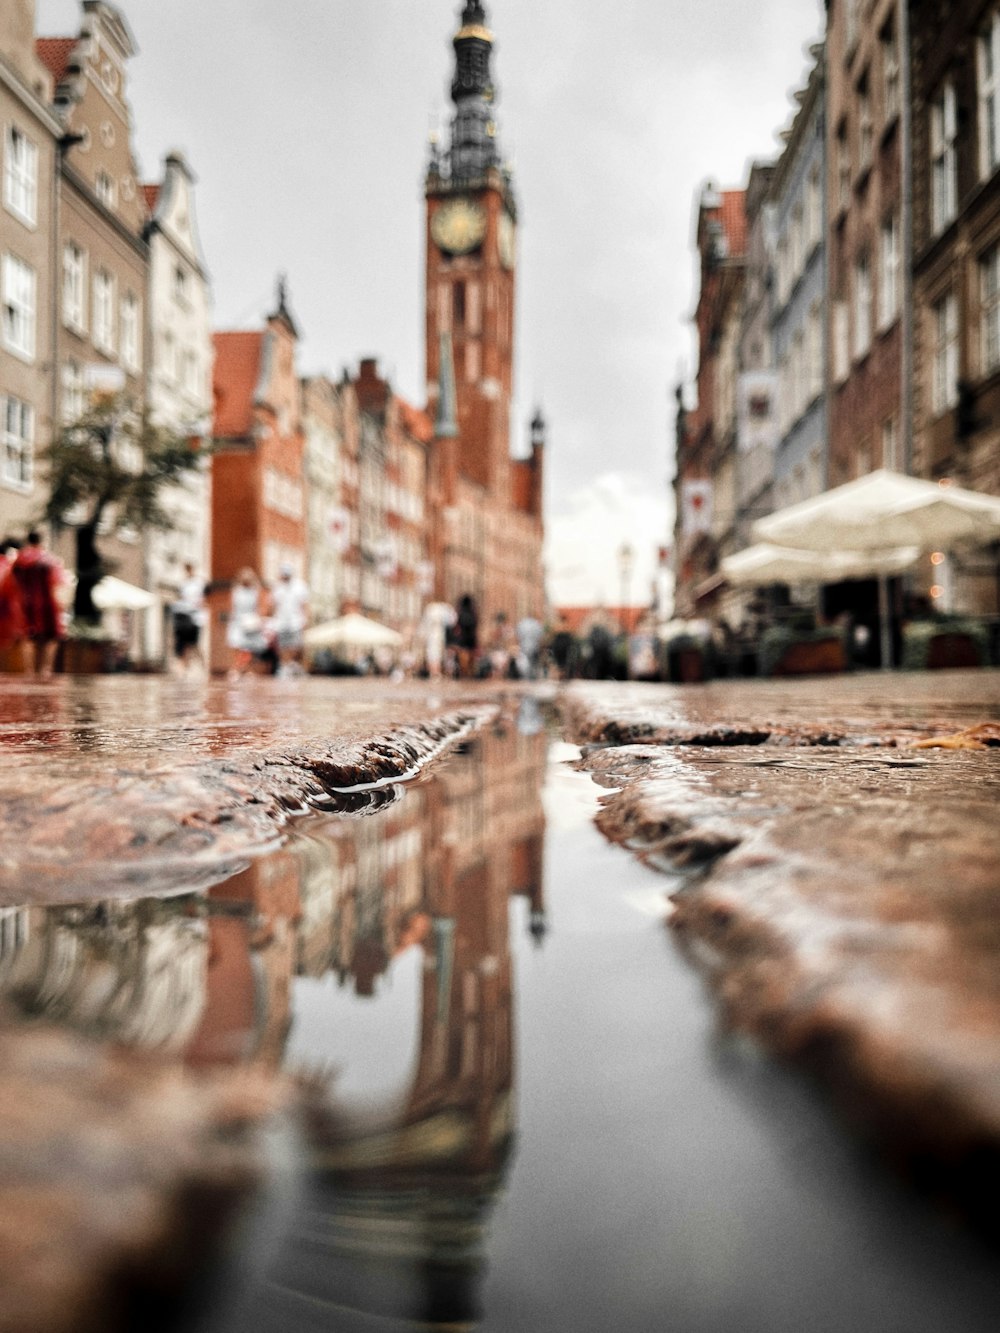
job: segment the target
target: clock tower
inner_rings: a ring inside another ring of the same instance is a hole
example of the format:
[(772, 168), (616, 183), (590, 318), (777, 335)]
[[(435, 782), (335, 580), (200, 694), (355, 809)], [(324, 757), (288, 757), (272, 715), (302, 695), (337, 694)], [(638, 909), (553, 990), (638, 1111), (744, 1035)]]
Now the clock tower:
[(428, 411), (436, 425), (431, 464), (432, 532), (436, 596), (452, 603), (467, 593), (476, 601), (482, 642), (495, 629), (501, 612), (512, 625), (525, 615), (543, 615), (542, 530), (543, 443), (540, 433), (533, 430), (529, 457), (511, 457), (511, 409), (513, 385), (517, 209), (510, 171), (502, 163), (494, 111), (496, 93), (492, 75), (493, 39), (484, 0), (466, 0), (454, 40), (455, 68), (451, 91), (454, 109), (447, 143), (433, 141), (426, 179), (426, 356)]
[(427, 227), (426, 258), (426, 356), (428, 392), (432, 414), (439, 400), (441, 334), (450, 335), (454, 367), (460, 445), (458, 467), (466, 477), (500, 496), (510, 492), (510, 413), (512, 386), (517, 209), (509, 170), (502, 166), (494, 112), (495, 94), (491, 67), (494, 41), (483, 0), (466, 0), (454, 40), (455, 70), (451, 91), (454, 109), (448, 145), (433, 143), (426, 181)]

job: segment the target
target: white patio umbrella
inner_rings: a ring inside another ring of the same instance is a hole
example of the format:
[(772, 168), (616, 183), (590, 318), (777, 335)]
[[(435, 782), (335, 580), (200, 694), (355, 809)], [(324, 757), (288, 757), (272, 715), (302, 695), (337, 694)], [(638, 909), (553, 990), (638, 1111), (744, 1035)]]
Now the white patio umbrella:
[(753, 526), (754, 540), (811, 551), (846, 551), (867, 552), (914, 546), (925, 552), (950, 549), (964, 542), (985, 544), (1000, 539), (1000, 498), (950, 485), (946, 486), (883, 469), (757, 520)]
[[(137, 611), (148, 610), (156, 604), (156, 597), (149, 591), (108, 574), (93, 586), (92, 597), (95, 607), (102, 611)], [(64, 581), (65, 595), (67, 602), (71, 602), (77, 579), (76, 574), (69, 574)]]
[(812, 583), (828, 583), (880, 574), (896, 574), (908, 568), (920, 557), (919, 547), (907, 547), (869, 553), (836, 551), (818, 552), (764, 543), (760, 543), (723, 558), (720, 569), (730, 583), (737, 586), (763, 586), (779, 582), (790, 586)]
[(334, 620), (310, 627), (303, 633), (304, 645), (309, 649), (332, 648), (373, 649), (381, 647), (398, 647), (402, 642), (402, 636), (392, 629), (357, 613), (350, 613)]
[[(956, 487), (922, 480), (883, 469), (755, 521), (751, 532), (758, 541), (817, 552), (850, 551), (872, 556), (893, 548), (914, 547), (921, 552), (948, 551), (964, 543), (983, 544), (1000, 540), (1000, 498)], [(888, 602), (887, 571), (878, 571), (883, 667), (891, 666), (891, 640)]]

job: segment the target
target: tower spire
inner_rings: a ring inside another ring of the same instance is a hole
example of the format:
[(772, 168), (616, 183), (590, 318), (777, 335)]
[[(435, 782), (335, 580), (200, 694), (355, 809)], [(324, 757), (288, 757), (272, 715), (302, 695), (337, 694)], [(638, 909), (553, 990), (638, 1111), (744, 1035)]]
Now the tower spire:
[(483, 0), (466, 0), (460, 19), (460, 27), (454, 38), (456, 65), (450, 93), (455, 106), (448, 163), (452, 180), (460, 182), (479, 179), (489, 168), (499, 166), (500, 155), (492, 109), (496, 93), (492, 77), (491, 65), (494, 37), (488, 26), (488, 17)]

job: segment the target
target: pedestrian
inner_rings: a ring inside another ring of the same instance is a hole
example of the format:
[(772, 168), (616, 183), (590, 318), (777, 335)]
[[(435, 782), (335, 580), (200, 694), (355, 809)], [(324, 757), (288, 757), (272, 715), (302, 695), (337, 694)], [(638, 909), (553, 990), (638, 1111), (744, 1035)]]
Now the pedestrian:
[(184, 562), (184, 577), (181, 583), (178, 597), (171, 605), (175, 657), (182, 674), (188, 674), (195, 661), (203, 667), (203, 659), (199, 645), (201, 632), (206, 619), (204, 582), (196, 574), (194, 565), (190, 562)]
[(519, 651), (519, 666), (520, 674), (528, 679), (533, 680), (538, 679), (544, 632), (543, 624), (534, 616), (529, 614), (519, 620), (516, 629), (516, 634)]
[(478, 614), (474, 600), (470, 594), (464, 594), (459, 600), (456, 610), (456, 621), (453, 631), (454, 645), (458, 654), (459, 675), (464, 678), (469, 678), (473, 675), (476, 655), (478, 648)]
[(25, 636), (31, 646), (32, 669), (41, 680), (51, 679), (59, 643), (64, 636), (62, 612), (56, 592), (63, 580), (62, 566), (58, 560), (45, 549), (41, 535), (35, 530), (28, 535), (14, 562), (13, 571), (18, 584), (24, 621)]
[(574, 675), (576, 667), (577, 646), (575, 637), (571, 631), (569, 621), (564, 613), (559, 613), (551, 640), (550, 651), (561, 681), (569, 679)]
[(436, 678), (442, 675), (447, 642), (449, 633), (456, 625), (457, 617), (455, 609), (447, 602), (430, 602), (424, 609), (419, 629), (420, 637), (423, 643), (424, 665), (428, 676)]
[(238, 574), (232, 589), (230, 614), (227, 632), (227, 643), (232, 653), (230, 679), (238, 679), (249, 671), (255, 658), (266, 651), (268, 644), (262, 612), (261, 587), (255, 571), (249, 567), (244, 567)]
[(303, 670), (301, 663), (304, 630), (308, 621), (309, 590), (305, 581), (296, 576), (292, 565), (286, 562), (281, 565), (278, 580), (271, 589), (271, 615), (270, 624), (278, 657), (277, 674), (283, 676), (301, 674)]
[(0, 543), (0, 654), (4, 655), (7, 669), (16, 670), (17, 664), (13, 650), (24, 638), (25, 629), (20, 590), (13, 566), (19, 550), (19, 543), (9, 538)]

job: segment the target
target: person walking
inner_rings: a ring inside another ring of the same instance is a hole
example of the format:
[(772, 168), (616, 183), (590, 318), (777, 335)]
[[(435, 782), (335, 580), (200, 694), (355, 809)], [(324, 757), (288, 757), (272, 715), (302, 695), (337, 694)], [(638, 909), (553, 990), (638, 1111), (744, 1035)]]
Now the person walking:
[(521, 675), (530, 680), (536, 680), (539, 675), (542, 647), (545, 634), (543, 624), (534, 616), (529, 614), (522, 617), (517, 623), (516, 632), (519, 654), (519, 668)]
[(471, 678), (473, 674), (476, 654), (478, 649), (478, 613), (471, 594), (465, 594), (460, 598), (456, 610), (456, 620), (453, 632), (455, 647), (458, 655), (459, 675), (464, 678)]
[(287, 562), (281, 565), (278, 579), (271, 590), (271, 627), (278, 656), (277, 674), (283, 676), (302, 673), (301, 657), (303, 646), (303, 635), (308, 619), (309, 589), (304, 580), (295, 576), (293, 565)]
[(24, 638), (25, 628), (19, 584), (14, 572), (14, 563), (18, 554), (19, 544), (12, 539), (5, 539), (0, 546), (0, 655), (11, 653), (11, 659), (7, 664), (7, 669), (16, 670), (18, 666), (12, 651)]
[(440, 677), (442, 673), (449, 633), (456, 625), (457, 617), (455, 609), (447, 602), (431, 602), (425, 607), (419, 629), (420, 637), (423, 643), (424, 666), (429, 677), (434, 678)]
[(182, 674), (189, 674), (192, 666), (196, 662), (203, 667), (203, 658), (199, 647), (200, 635), (206, 619), (204, 582), (196, 574), (194, 565), (190, 562), (184, 562), (184, 578), (181, 583), (178, 597), (171, 607), (175, 658)]
[(24, 631), (32, 650), (32, 668), (40, 680), (51, 679), (59, 643), (64, 636), (61, 607), (56, 592), (63, 578), (61, 563), (46, 550), (40, 534), (32, 530), (14, 562), (13, 570), (19, 589), (24, 620)]
[(232, 661), (229, 676), (231, 680), (240, 678), (249, 671), (255, 658), (267, 649), (267, 640), (261, 608), (261, 587), (255, 571), (249, 567), (244, 567), (238, 574), (232, 589), (230, 614), (227, 632), (227, 643), (232, 653)]

